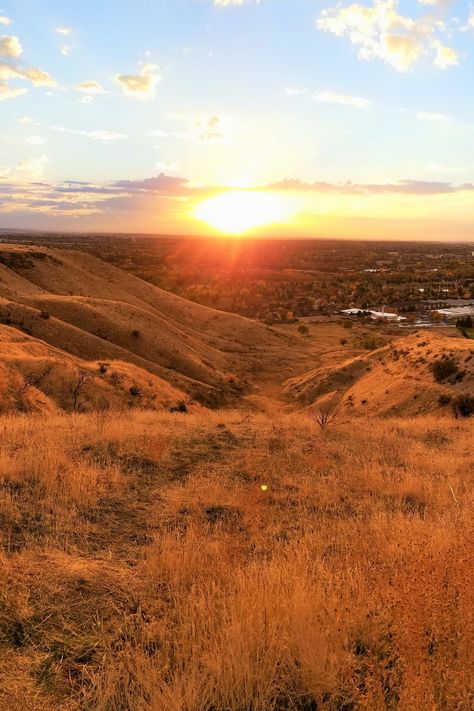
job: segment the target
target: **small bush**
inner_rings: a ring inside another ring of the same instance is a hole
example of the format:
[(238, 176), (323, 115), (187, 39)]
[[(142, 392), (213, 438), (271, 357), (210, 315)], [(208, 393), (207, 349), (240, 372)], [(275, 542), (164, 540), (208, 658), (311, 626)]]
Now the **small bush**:
[(43, 320), (47, 320), (51, 317), (50, 316), (49, 312), (42, 310), (40, 312), (40, 318), (45, 319)]
[(303, 335), (307, 335), (309, 333), (309, 329), (307, 325), (303, 324), (302, 324), (298, 326), (298, 332)]
[(439, 383), (444, 381), (451, 376), (458, 374), (458, 367), (455, 361), (451, 358), (446, 358), (446, 359), (438, 361), (432, 364), (431, 369), (435, 380)]
[(186, 413), (188, 412), (188, 408), (185, 402), (186, 401), (181, 400), (177, 405), (170, 408), (168, 412), (175, 413)]
[(338, 410), (330, 406), (322, 406), (313, 411), (309, 414), (309, 418), (315, 423), (323, 430), (332, 424), (336, 422), (339, 416)]
[(450, 403), (452, 399), (450, 395), (444, 393), (439, 396), (438, 400), (438, 404), (441, 406), (445, 406), (449, 404)]
[(140, 331), (135, 329), (135, 330), (132, 331), (131, 336), (135, 338), (139, 338), (140, 336)]
[(471, 417), (474, 413), (474, 396), (467, 394), (461, 394), (454, 399), (451, 406), (453, 413), (456, 417)]
[(131, 396), (136, 397), (140, 396), (141, 395), (141, 391), (139, 387), (135, 385), (131, 387), (130, 387), (129, 391)]

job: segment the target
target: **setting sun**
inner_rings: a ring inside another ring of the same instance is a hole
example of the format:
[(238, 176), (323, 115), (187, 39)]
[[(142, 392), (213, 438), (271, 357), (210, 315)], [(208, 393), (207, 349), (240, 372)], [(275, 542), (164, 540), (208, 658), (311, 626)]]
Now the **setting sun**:
[(290, 211), (280, 196), (268, 193), (252, 191), (231, 191), (209, 198), (198, 205), (194, 214), (196, 218), (206, 223), (220, 232), (233, 235), (242, 234), (254, 228), (283, 221), (289, 217)]

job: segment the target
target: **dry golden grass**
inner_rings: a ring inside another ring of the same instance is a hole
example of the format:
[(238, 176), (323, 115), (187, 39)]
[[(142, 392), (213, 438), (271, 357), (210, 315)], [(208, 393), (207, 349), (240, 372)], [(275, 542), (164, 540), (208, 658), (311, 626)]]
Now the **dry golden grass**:
[(138, 711), (280, 711), (422, 709), (467, 711), (474, 707), (474, 564), (473, 555), (474, 513), (473, 421), (424, 417), (411, 420), (354, 420), (321, 430), (304, 415), (244, 416), (237, 411), (175, 415), (138, 412), (131, 414), (4, 416), (0, 419), (1, 586), (0, 591), (0, 709)]

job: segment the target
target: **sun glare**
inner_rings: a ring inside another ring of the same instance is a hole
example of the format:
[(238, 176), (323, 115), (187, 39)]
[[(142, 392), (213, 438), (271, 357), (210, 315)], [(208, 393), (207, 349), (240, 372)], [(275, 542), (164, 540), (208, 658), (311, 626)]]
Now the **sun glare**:
[(224, 234), (239, 235), (260, 226), (279, 223), (289, 218), (289, 210), (280, 196), (271, 193), (251, 191), (230, 191), (207, 199), (198, 205), (194, 213), (195, 217)]

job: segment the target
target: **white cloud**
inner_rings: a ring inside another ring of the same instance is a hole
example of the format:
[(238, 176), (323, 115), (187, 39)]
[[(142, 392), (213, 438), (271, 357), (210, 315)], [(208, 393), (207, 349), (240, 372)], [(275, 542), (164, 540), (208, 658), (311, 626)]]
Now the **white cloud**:
[(50, 162), (50, 157), (44, 154), (38, 157), (23, 160), (16, 165), (5, 168), (0, 171), (0, 177), (18, 180), (38, 180), (43, 176), (47, 167)]
[(442, 43), (436, 40), (434, 47), (436, 51), (436, 55), (435, 59), (433, 63), (441, 69), (446, 69), (450, 67), (455, 66), (459, 64), (459, 57), (456, 51), (449, 47), (442, 45)]
[(12, 20), (9, 18), (5, 16), (0, 16), (0, 24), (7, 26), (11, 25), (12, 24)]
[(419, 0), (420, 4), (427, 6), (433, 7), (437, 6), (441, 7), (445, 7), (449, 5), (451, 1), (452, 0)]
[(31, 82), (35, 86), (55, 86), (56, 84), (55, 80), (46, 72), (38, 68), (21, 66), (18, 64), (3, 62), (0, 61), (0, 80), (5, 81), (12, 79), (23, 79)]
[(371, 104), (370, 100), (362, 97), (338, 94), (330, 91), (316, 93), (315, 97), (319, 102), (331, 103), (350, 106), (358, 109), (366, 108)]
[(17, 175), (30, 179), (38, 179), (43, 176), (47, 167), (50, 162), (50, 157), (44, 154), (36, 158), (33, 158), (22, 161), (18, 166), (16, 170)]
[[(241, 5), (247, 4), (253, 0), (214, 0), (214, 5), (217, 6), (227, 7), (230, 6), (243, 6)], [(258, 4), (260, 0), (256, 0)]]
[(23, 49), (17, 37), (2, 35), (0, 38), (0, 99), (14, 98), (26, 93), (26, 88), (13, 87), (9, 85), (9, 81), (15, 79), (25, 80), (30, 82), (35, 86), (54, 86), (56, 83), (48, 73), (34, 67), (29, 66), (19, 60), (23, 52)]
[(303, 95), (308, 94), (308, 90), (306, 88), (288, 87), (285, 90), (285, 95), (288, 96), (299, 96)]
[(193, 128), (194, 132), (198, 135), (199, 139), (204, 142), (217, 141), (223, 138), (224, 134), (224, 130), (222, 117), (214, 113), (213, 115), (201, 117), (194, 121)]
[(149, 136), (161, 138), (167, 138), (171, 135), (170, 134), (169, 132), (161, 129), (153, 129), (155, 130), (150, 130), (148, 133)]
[(156, 170), (157, 170), (168, 175), (172, 173), (175, 173), (180, 170), (179, 165), (175, 162), (157, 162), (155, 166)]
[(439, 113), (435, 112), (427, 112), (421, 111), (416, 114), (416, 118), (420, 120), (434, 122), (445, 122), (450, 121), (450, 117), (444, 114)]
[(463, 31), (468, 31), (474, 29), (474, 10), (472, 10), (467, 22), (462, 28)]
[(315, 24), (318, 29), (329, 32), (339, 37), (347, 37), (351, 43), (359, 47), (358, 58), (366, 60), (378, 58), (400, 71), (407, 71), (424, 55), (434, 53), (433, 64), (439, 68), (445, 69), (458, 63), (457, 53), (452, 49), (443, 45), (436, 36), (437, 31), (445, 28), (431, 15), (415, 19), (398, 13), (398, 0), (373, 0), (373, 5), (368, 7), (357, 3), (344, 7), (339, 5), (335, 8), (324, 10)]
[(37, 122), (34, 119), (30, 117), (25, 115), (26, 116), (19, 117), (17, 122), (23, 125), (29, 125), (36, 124), (37, 126)]
[(26, 142), (30, 144), (31, 145), (42, 145), (46, 142), (44, 138), (39, 136), (31, 136), (27, 138), (26, 137)]
[(59, 26), (55, 29), (56, 33), (57, 33), (64, 36), (68, 36), (72, 33), (72, 29), (68, 27), (64, 26)]
[(68, 57), (70, 53), (72, 49), (72, 47), (71, 46), (67, 44), (63, 44), (60, 48), (60, 53), (64, 56)]
[(158, 65), (146, 63), (142, 66), (140, 74), (116, 74), (115, 80), (121, 87), (124, 95), (131, 97), (143, 99), (153, 99), (156, 93), (156, 89), (162, 78), (160, 74)]
[(120, 140), (126, 139), (128, 136), (125, 134), (110, 130), (97, 130), (89, 131), (70, 129), (54, 125), (53, 130), (62, 133), (66, 133), (80, 135), (102, 143), (107, 144)]
[(25, 94), (28, 90), (26, 88), (18, 87), (10, 87), (6, 81), (0, 81), (0, 101), (18, 97)]
[(5, 57), (13, 58), (17, 58), (21, 56), (23, 51), (20, 43), (18, 37), (14, 36), (2, 35), (0, 38), (0, 56)]
[(105, 93), (105, 92), (102, 86), (98, 81), (94, 80), (86, 80), (77, 84), (74, 88), (77, 91), (82, 92), (89, 95), (97, 94), (101, 94)]

